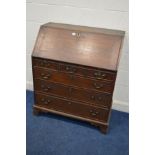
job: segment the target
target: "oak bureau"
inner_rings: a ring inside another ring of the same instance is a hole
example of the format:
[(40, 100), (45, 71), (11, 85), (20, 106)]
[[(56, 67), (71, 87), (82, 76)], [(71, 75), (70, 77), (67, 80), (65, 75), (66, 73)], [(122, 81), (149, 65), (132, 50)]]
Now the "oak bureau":
[(94, 125), (99, 126), (101, 131), (105, 134), (107, 132), (112, 104), (112, 100), (115, 83), (121, 48), (124, 36), (124, 32), (122, 31), (88, 27), (54, 23), (48, 23), (41, 26), (39, 32), (35, 45), (32, 56), (33, 81), (34, 83), (34, 99), (35, 103), (33, 106), (33, 111), (36, 116), (40, 112), (48, 112), (57, 114), (82, 120), (87, 121)]

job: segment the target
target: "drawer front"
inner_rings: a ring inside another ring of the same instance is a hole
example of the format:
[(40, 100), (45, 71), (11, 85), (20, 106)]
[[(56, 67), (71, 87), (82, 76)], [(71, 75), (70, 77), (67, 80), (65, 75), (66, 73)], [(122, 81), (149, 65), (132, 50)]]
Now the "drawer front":
[(112, 99), (112, 95), (104, 93), (97, 93), (94, 91), (84, 90), (73, 88), (70, 89), (71, 95), (71, 99), (74, 100), (76, 99), (77, 100), (86, 102), (90, 104), (90, 105), (94, 105), (92, 104), (99, 106), (105, 107), (106, 108), (110, 108), (111, 106)]
[(104, 93), (96, 93), (96, 91), (92, 91), (81, 89), (76, 88), (72, 87), (68, 87), (57, 83), (48, 82), (43, 80), (36, 79), (38, 80), (35, 80), (35, 84), (34, 86), (36, 91), (38, 91), (46, 93), (51, 95), (55, 95), (57, 96), (69, 98), (75, 101), (78, 101), (87, 102), (87, 104), (92, 104), (101, 106), (109, 108), (111, 105), (112, 99), (112, 95)]
[(56, 62), (44, 59), (32, 58), (32, 62), (33, 66), (44, 67), (42, 68), (47, 68), (55, 70), (60, 70), (60, 63), (56, 63)]
[(33, 58), (33, 65), (35, 66), (47, 68), (55, 70), (57, 70), (69, 73), (73, 73), (75, 75), (84, 76), (82, 77), (87, 77), (99, 80), (105, 80), (109, 81), (114, 82), (116, 78), (116, 74), (114, 73), (109, 72), (107, 71), (103, 71), (95, 69), (89, 69), (85, 67), (81, 67), (76, 65), (72, 65), (63, 63), (56, 62), (49, 60)]
[(68, 98), (70, 96), (69, 91), (70, 93), (69, 88), (69, 87), (64, 86), (60, 84), (53, 83), (42, 80), (37, 80), (39, 79), (35, 80), (34, 87), (36, 91), (44, 92), (45, 93), (55, 95), (57, 96), (64, 97)]
[(77, 75), (85, 77), (93, 78), (93, 79), (106, 81), (113, 82), (115, 81), (116, 75), (112, 73), (104, 71), (92, 69), (88, 69), (83, 67), (78, 67), (74, 65), (64, 64), (62, 64), (61, 67), (61, 71), (63, 71), (69, 73), (74, 73), (72, 74)]
[(86, 105), (78, 103), (79, 102), (73, 102), (68, 100), (62, 99), (56, 97), (44, 95), (37, 93), (35, 94), (36, 100), (36, 104), (45, 108), (46, 108), (58, 111), (64, 112), (70, 114), (77, 115), (75, 116), (80, 116), (85, 118), (89, 118), (94, 120), (98, 120), (103, 122), (107, 122), (108, 120), (109, 110), (107, 110)]
[(35, 80), (37, 78), (50, 81), (52, 82), (56, 82), (72, 86), (76, 86), (78, 87), (91, 89), (100, 91), (105, 92), (112, 93), (114, 89), (114, 84), (110, 84), (103, 82), (95, 80), (89, 79), (84, 78), (75, 76), (72, 74), (65, 73), (51, 70), (43, 69), (44, 68), (39, 68), (35, 67), (34, 70), (34, 76)]

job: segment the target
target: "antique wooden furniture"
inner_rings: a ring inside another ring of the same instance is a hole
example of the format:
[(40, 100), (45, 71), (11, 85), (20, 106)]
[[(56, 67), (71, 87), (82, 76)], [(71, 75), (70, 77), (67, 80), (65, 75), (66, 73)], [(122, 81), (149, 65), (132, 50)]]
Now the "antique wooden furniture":
[(119, 59), (120, 51), (124, 34), (124, 32), (120, 31), (97, 28), (92, 28), (88, 27), (63, 24), (49, 23), (41, 26), (36, 42), (32, 56), (33, 77), (34, 83), (35, 104), (33, 105), (34, 114), (38, 114), (38, 112), (49, 112), (66, 116), (82, 120), (87, 121), (94, 125), (99, 126), (102, 132), (106, 133), (108, 127), (112, 103), (112, 99), (116, 77)]

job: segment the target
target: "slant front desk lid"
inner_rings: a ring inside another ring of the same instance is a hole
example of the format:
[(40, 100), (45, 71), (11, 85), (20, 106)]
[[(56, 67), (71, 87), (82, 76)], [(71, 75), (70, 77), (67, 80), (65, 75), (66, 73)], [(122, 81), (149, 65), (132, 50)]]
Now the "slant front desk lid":
[(124, 36), (124, 32), (122, 31), (113, 30), (98, 28), (87, 27), (83, 26), (79, 26), (63, 24), (52, 23), (48, 23), (46, 24), (41, 26), (40, 29), (36, 42), (34, 49), (33, 54), (34, 57), (38, 57), (55, 60), (60, 61), (87, 66), (90, 66), (100, 68), (104, 68), (104, 69), (116, 71), (118, 66), (119, 57), (122, 41)]

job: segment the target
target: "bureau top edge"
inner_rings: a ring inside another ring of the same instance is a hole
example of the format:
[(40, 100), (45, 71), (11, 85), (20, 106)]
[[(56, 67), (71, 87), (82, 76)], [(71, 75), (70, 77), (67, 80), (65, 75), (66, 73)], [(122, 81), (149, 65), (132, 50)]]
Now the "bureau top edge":
[(79, 31), (95, 33), (100, 33), (112, 35), (116, 35), (124, 37), (125, 33), (125, 31), (119, 30), (114, 30), (105, 28), (97, 27), (84, 26), (78, 25), (74, 25), (70, 24), (58, 23), (51, 22), (41, 25), (41, 27), (46, 27), (57, 28), (70, 30)]

